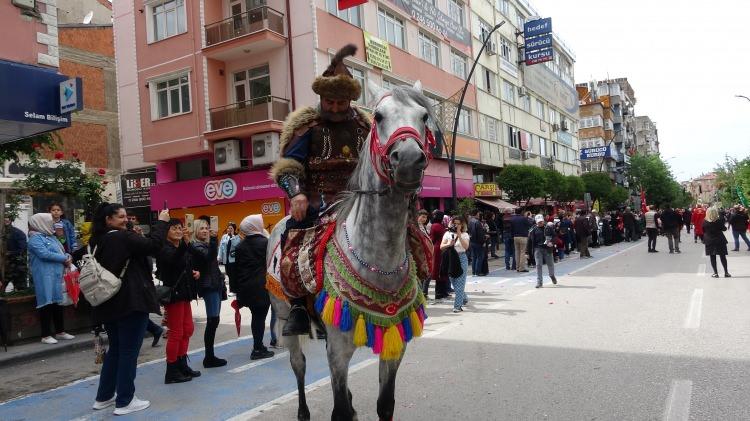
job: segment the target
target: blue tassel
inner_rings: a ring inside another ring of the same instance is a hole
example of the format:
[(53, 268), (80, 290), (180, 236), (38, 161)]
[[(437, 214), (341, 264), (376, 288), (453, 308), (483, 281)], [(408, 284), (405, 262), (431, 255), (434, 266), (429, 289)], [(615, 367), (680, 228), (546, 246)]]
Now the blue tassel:
[(318, 314), (322, 314), (327, 296), (328, 296), (327, 292), (324, 290), (319, 293), (319, 294), (316, 300), (315, 305), (315, 309)]
[(424, 306), (423, 304), (419, 306), (421, 308), (424, 319), (425, 320), (429, 319), (427, 314)]
[(411, 323), (409, 318), (408, 317), (404, 319), (403, 318), (402, 324), (407, 342), (411, 341), (413, 334), (411, 327)]
[(373, 347), (375, 340), (375, 328), (373, 324), (369, 322), (366, 323), (367, 337), (367, 346), (371, 348)]
[(345, 332), (352, 330), (353, 326), (353, 321), (350, 313), (348, 301), (344, 301), (343, 307), (342, 309), (340, 326), (339, 327), (340, 331)]

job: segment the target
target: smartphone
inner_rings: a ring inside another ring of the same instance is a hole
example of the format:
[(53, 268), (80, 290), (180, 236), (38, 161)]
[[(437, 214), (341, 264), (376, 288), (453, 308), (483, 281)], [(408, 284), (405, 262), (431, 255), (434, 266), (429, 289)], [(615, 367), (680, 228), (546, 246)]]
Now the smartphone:
[(167, 200), (164, 200), (163, 205), (163, 210), (168, 210)]
[(218, 216), (210, 216), (210, 222), (209, 227), (210, 231), (212, 231), (216, 233), (218, 233), (219, 229), (219, 220)]
[(192, 234), (193, 230), (194, 220), (194, 215), (192, 214), (185, 214), (185, 226)]

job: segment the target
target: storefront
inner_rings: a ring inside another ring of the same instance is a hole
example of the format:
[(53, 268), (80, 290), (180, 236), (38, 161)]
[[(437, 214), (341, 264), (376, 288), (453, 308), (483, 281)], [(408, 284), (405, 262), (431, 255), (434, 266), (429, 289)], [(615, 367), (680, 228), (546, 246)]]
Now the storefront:
[[(448, 161), (444, 160), (436, 159), (431, 161), (425, 172), (422, 191), (419, 196), (422, 200), (422, 208), (432, 211), (436, 209), (445, 210), (451, 206), (452, 192), (451, 177), (449, 169)], [(472, 165), (458, 162), (456, 164), (456, 194), (458, 199), (474, 196), (473, 175)]]
[(173, 217), (189, 221), (204, 215), (214, 217), (219, 233), (223, 232), (229, 222), (239, 224), (244, 217), (251, 214), (262, 214), (268, 231), (287, 214), (286, 196), (268, 176), (268, 169), (254, 171), (209, 177), (186, 181), (161, 184), (151, 187), (151, 210), (158, 211), (167, 207)]
[(154, 220), (151, 208), (151, 200), (150, 193), (152, 186), (156, 185), (156, 173), (154, 168), (149, 170), (127, 173), (120, 175), (120, 188), (121, 202), (126, 209), (128, 216), (135, 219), (134, 223), (140, 226), (144, 232), (148, 233), (151, 225)]
[(502, 200), (502, 191), (496, 183), (476, 183), (474, 186), (474, 196), (476, 201), (480, 206), (480, 208), (488, 208), (489, 210), (502, 213), (506, 210), (513, 210), (518, 207), (506, 201)]

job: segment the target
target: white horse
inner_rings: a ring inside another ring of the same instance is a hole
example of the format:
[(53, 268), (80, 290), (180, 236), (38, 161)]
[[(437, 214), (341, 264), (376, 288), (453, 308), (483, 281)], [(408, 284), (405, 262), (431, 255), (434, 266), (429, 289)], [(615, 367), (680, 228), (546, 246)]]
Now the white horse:
[[(368, 86), (375, 99), (373, 128), (361, 150), (358, 164), (350, 180), (347, 192), (337, 210), (337, 223), (334, 235), (339, 244), (350, 244), (342, 250), (359, 276), (369, 284), (385, 291), (396, 291), (403, 282), (403, 271), (372, 270), (375, 262), (378, 268), (402, 268), (407, 258), (407, 224), (411, 218), (415, 198), (420, 189), (430, 154), (429, 149), (433, 140), (428, 124), (435, 124), (429, 101), (422, 93), (421, 83), (417, 82), (413, 87), (395, 88), (391, 93), (373, 85)], [(329, 324), (327, 328), (327, 353), (334, 399), (332, 420), (356, 420), (357, 416), (352, 404), (352, 395), (347, 385), (349, 363), (355, 350), (352, 330), (344, 332)], [(380, 420), (392, 420), (395, 402), (394, 397), (396, 376), (406, 345), (395, 359), (380, 359), (380, 386), (377, 410)], [(290, 354), (290, 362), (297, 380), (298, 392), (298, 420), (310, 420), (310, 414), (305, 397), (305, 376), (306, 364), (299, 337), (283, 337)], [(277, 331), (281, 332), (290, 310), (289, 304), (271, 295), (271, 300), (278, 317)], [(274, 227), (269, 240), (268, 255), (272, 260), (288, 217)]]

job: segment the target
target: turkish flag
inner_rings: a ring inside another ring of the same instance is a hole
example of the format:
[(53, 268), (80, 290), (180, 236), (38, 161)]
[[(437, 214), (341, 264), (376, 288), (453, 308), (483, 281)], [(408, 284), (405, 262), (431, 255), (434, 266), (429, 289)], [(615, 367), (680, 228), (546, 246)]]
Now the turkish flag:
[(338, 0), (338, 10), (343, 10), (363, 4), (367, 2), (367, 0)]
[(645, 191), (642, 188), (641, 191), (641, 210), (644, 214), (645, 213), (648, 211), (648, 207), (646, 201)]

